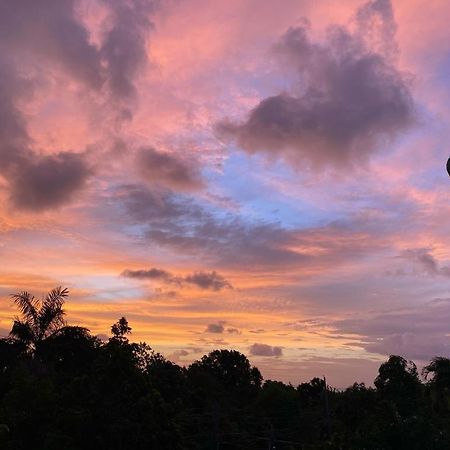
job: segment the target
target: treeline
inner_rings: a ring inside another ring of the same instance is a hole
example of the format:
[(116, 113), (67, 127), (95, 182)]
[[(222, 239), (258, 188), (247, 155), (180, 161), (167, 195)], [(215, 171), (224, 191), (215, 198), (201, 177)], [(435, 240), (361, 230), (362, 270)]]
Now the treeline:
[(9, 337), (0, 339), (0, 448), (10, 450), (86, 450), (269, 449), (356, 449), (450, 449), (450, 359), (435, 357), (425, 369), (422, 383), (415, 365), (399, 356), (392, 356), (381, 365), (373, 388), (357, 383), (343, 391), (331, 389), (319, 377), (295, 387), (275, 381), (264, 381), (258, 369), (251, 366), (247, 358), (237, 351), (216, 350), (185, 368), (168, 360), (144, 343), (131, 343), (127, 337), (132, 330), (124, 317), (111, 327), (111, 337), (105, 342), (92, 335), (86, 328), (69, 326), (65, 323), (63, 306), (67, 291), (58, 287), (41, 300), (25, 292), (13, 296), (21, 315), (15, 320)]

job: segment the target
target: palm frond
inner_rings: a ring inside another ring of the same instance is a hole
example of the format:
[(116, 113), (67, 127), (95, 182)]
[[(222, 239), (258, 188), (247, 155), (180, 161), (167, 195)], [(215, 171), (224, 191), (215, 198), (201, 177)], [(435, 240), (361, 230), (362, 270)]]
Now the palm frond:
[(25, 291), (17, 294), (12, 294), (11, 296), (19, 309), (24, 318), (29, 322), (36, 324), (38, 320), (38, 316), (39, 300), (37, 299), (31, 294)]
[(13, 326), (10, 332), (10, 336), (24, 343), (31, 343), (36, 341), (36, 336), (32, 328), (29, 323), (21, 321), (19, 319), (15, 319), (13, 325)]
[(42, 302), (42, 306), (38, 314), (39, 328), (39, 337), (43, 338), (54, 332), (67, 324), (64, 319), (65, 312), (62, 307), (68, 294), (68, 289), (66, 288), (57, 287), (48, 293)]
[(34, 346), (40, 341), (67, 325), (64, 319), (65, 312), (63, 308), (65, 300), (69, 293), (67, 288), (58, 287), (53, 289), (41, 300), (37, 299), (31, 294), (25, 291), (11, 296), (18, 308), (21, 314), (14, 322), (10, 335), (16, 339), (28, 344), (30, 346)]
[(60, 286), (51, 290), (46, 296), (43, 300), (42, 305), (42, 307), (50, 306), (55, 308), (58, 307), (62, 307), (65, 301), (65, 299), (69, 294), (69, 292), (67, 288), (63, 288)]

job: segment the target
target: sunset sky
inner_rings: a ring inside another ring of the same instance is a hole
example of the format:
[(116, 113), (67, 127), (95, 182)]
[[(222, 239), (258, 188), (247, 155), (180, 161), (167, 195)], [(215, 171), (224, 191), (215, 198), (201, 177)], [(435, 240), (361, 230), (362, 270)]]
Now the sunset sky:
[(133, 329), (132, 340), (143, 341), (183, 366), (215, 348), (232, 348), (244, 352), (266, 377), (294, 383), (325, 375), (333, 386), (344, 387), (357, 380), (371, 383), (381, 362), (390, 354), (400, 354), (420, 365), (435, 355), (450, 356), (450, 180), (444, 168), (450, 153), (450, 2), (443, 0), (222, 0), (0, 0), (0, 335), (7, 335), (16, 312), (9, 294), (25, 290), (41, 295), (58, 284), (70, 288), (66, 317), (71, 325), (85, 326), (97, 335), (108, 336), (112, 322), (125, 315)]

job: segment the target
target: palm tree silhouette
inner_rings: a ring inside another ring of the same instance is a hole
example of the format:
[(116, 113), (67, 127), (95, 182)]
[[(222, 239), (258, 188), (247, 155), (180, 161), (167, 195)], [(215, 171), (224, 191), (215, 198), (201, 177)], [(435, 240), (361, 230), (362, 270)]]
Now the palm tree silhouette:
[(10, 336), (26, 345), (28, 349), (33, 352), (38, 344), (50, 336), (54, 334), (66, 326), (63, 307), (65, 300), (69, 292), (67, 288), (58, 287), (51, 290), (44, 298), (40, 299), (26, 291), (16, 294), (12, 294), (15, 303), (19, 309), (21, 317), (16, 317), (10, 332)]

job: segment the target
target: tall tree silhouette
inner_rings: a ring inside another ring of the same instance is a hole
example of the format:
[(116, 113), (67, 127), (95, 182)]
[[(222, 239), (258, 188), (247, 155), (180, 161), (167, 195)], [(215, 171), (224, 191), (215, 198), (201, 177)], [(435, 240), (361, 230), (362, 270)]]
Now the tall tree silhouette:
[(66, 326), (64, 318), (65, 313), (63, 307), (65, 300), (69, 293), (68, 288), (56, 287), (49, 292), (46, 296), (40, 299), (26, 291), (11, 295), (20, 312), (20, 317), (15, 318), (10, 334), (12, 338), (25, 344), (29, 350), (34, 351), (39, 343), (57, 332)]
[(397, 412), (403, 417), (414, 414), (419, 408), (421, 403), (423, 386), (419, 379), (416, 365), (411, 361), (409, 361), (402, 357), (397, 355), (391, 355), (388, 360), (380, 366), (378, 375), (374, 381), (374, 385), (381, 396), (390, 401), (397, 408)]
[(114, 341), (117, 341), (123, 343), (128, 343), (128, 339), (126, 335), (131, 333), (132, 329), (133, 328), (129, 327), (127, 319), (125, 317), (121, 317), (118, 321), (111, 326), (111, 332), (113, 336), (111, 339)]
[(428, 365), (423, 368), (423, 374), (426, 379), (430, 378), (432, 382), (436, 384), (441, 390), (445, 388), (450, 389), (450, 359), (445, 357), (437, 357), (437, 356), (432, 359)]
[(434, 357), (427, 366), (423, 368), (423, 374), (428, 381), (428, 391), (430, 395), (431, 405), (435, 412), (441, 415), (450, 411), (450, 359), (445, 357)]

